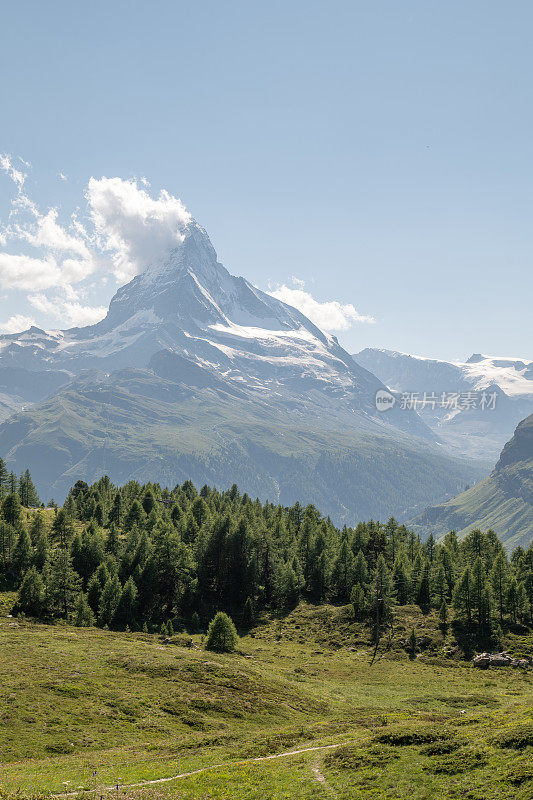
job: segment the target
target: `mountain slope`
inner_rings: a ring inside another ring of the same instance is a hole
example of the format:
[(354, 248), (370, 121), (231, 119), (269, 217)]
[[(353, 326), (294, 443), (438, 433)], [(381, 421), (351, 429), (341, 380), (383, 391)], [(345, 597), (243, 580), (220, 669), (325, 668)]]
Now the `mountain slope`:
[(104, 321), (85, 328), (46, 332), (33, 328), (23, 334), (0, 337), (0, 368), (16, 366), (35, 379), (57, 382), (47, 399), (31, 398), (35, 405), (0, 425), (0, 451), (13, 469), (28, 465), (38, 480), (41, 494), (61, 499), (74, 479), (92, 480), (104, 471), (120, 482), (134, 476), (171, 483), (191, 477), (198, 483), (210, 482), (222, 488), (236, 482), (260, 497), (290, 503), (298, 499), (319, 504), (338, 520), (364, 516), (411, 516), (429, 504), (450, 496), (483, 473), (483, 466), (445, 456), (430, 429), (416, 413), (394, 409), (385, 415), (376, 411), (375, 394), (384, 384), (350, 357), (333, 336), (326, 335), (297, 310), (264, 293), (243, 279), (232, 276), (220, 263), (205, 231), (192, 222), (183, 242), (165, 258), (116, 292)]
[(518, 425), (512, 438), (504, 447), (499, 460), (490, 476), (457, 497), (444, 504), (429, 508), (413, 522), (413, 526), (425, 537), (431, 533), (438, 538), (453, 528), (462, 536), (473, 528), (494, 529), (509, 550), (519, 545), (527, 547), (533, 539), (533, 414)]
[[(394, 392), (407, 395), (408, 404), (413, 405), (411, 398), (417, 398), (416, 408), (422, 418), (452, 452), (488, 459), (495, 461), (505, 443), (511, 436), (519, 421), (533, 412), (533, 363), (521, 359), (490, 357), (475, 353), (465, 362), (447, 362), (435, 359), (429, 359), (386, 350), (368, 348), (353, 356), (355, 361), (374, 373)], [(421, 403), (425, 395), (436, 395), (437, 402)]]

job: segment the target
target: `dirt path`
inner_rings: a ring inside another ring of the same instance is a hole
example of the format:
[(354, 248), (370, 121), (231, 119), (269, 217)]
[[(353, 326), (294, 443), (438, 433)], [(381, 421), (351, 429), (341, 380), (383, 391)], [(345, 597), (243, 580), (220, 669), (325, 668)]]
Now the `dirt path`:
[[(120, 789), (124, 789), (138, 788), (177, 780), (209, 771), (226, 767), (239, 766), (246, 764), (282, 758), (286, 758), (304, 753), (334, 749), (351, 742), (340, 742), (334, 744), (308, 747), (260, 757), (249, 758), (231, 762), (223, 762), (211, 765), (187, 772), (183, 772), (172, 776), (150, 780), (129, 784), (120, 784)], [(52, 797), (61, 798), (87, 793), (88, 794), (116, 790), (116, 784), (111, 786), (100, 787), (93, 789), (81, 789), (52, 795)], [(317, 766), (312, 768), (316, 779), (323, 783), (331, 792), (332, 790), (327, 785), (324, 777)]]
[(318, 761), (316, 761), (311, 768), (314, 776), (317, 781), (334, 797), (338, 796), (336, 792), (328, 785), (325, 777), (320, 769), (320, 765)]

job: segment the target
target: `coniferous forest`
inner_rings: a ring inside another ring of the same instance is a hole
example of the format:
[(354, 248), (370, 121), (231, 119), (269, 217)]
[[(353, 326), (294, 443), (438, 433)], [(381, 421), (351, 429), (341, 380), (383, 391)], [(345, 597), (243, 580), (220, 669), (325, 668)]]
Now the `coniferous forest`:
[(0, 588), (19, 592), (16, 611), (41, 619), (65, 618), (82, 627), (95, 625), (119, 630), (172, 631), (175, 626), (202, 629), (217, 611), (226, 611), (242, 629), (249, 627), (266, 612), (285, 613), (303, 599), (316, 603), (352, 604), (354, 618), (367, 623), (377, 637), (390, 622), (395, 605), (417, 604), (423, 611), (437, 610), (442, 625), (461, 624), (485, 641), (497, 644), (503, 628), (533, 625), (533, 547), (516, 549), (509, 557), (494, 532), (474, 530), (460, 542), (452, 530), (439, 544), (430, 536), (426, 542), (392, 518), (385, 523), (370, 521), (338, 529), (313, 506), (287, 508), (254, 500), (234, 486), (224, 493), (205, 486), (198, 491), (189, 480), (171, 490), (132, 481), (118, 488), (106, 476), (91, 486), (80, 480), (73, 486), (62, 508), (24, 510), (39, 503), (29, 472), (17, 479), (2, 467), (2, 497), (0, 529)]

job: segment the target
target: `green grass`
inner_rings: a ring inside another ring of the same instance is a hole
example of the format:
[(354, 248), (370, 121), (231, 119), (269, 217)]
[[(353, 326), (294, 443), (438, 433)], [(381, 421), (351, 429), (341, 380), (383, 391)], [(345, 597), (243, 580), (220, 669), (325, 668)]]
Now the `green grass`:
[[(432, 653), (411, 662), (401, 644), (404, 628), (416, 621), (414, 608), (398, 620), (398, 637), (383, 646), (371, 667), (371, 648), (362, 626), (352, 623), (343, 608), (301, 606), (282, 621), (270, 620), (241, 640), (237, 654), (217, 655), (202, 650), (200, 636), (193, 636), (195, 648), (163, 643), (159, 636), (30, 624), (3, 617), (0, 622), (0, 798), (95, 789), (107, 799), (117, 795), (103, 787), (153, 780), (218, 764), (212, 770), (150, 786), (119, 790), (119, 797), (251, 800), (255, 798), (413, 798), (530, 798), (531, 714), (533, 676), (514, 669), (475, 670), (468, 663), (437, 656), (443, 644), (436, 633)], [(309, 746), (322, 748), (278, 759), (274, 756)], [(432, 625), (418, 612), (417, 626)]]

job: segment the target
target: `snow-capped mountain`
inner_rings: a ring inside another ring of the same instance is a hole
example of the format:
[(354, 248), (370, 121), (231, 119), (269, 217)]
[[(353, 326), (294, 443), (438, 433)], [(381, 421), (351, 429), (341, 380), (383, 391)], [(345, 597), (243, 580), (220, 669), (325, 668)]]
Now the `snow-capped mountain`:
[[(421, 416), (440, 438), (456, 451), (496, 459), (502, 447), (512, 434), (518, 422), (533, 411), (533, 363), (526, 359), (498, 357), (474, 354), (465, 362), (451, 362), (425, 358), (388, 350), (368, 348), (353, 356), (355, 361), (374, 373), (395, 393), (404, 405), (415, 407)], [(427, 402), (426, 398), (436, 396), (436, 401)]]
[(0, 390), (8, 397), (11, 386), (6, 370), (18, 370), (20, 387), (10, 397), (11, 407), (18, 402), (25, 408), (0, 425), (0, 452), (14, 469), (29, 466), (44, 492), (59, 499), (76, 479), (94, 480), (105, 472), (118, 482), (134, 478), (172, 483), (190, 478), (224, 487), (236, 482), (249, 493), (284, 503), (300, 500), (315, 503), (339, 519), (361, 516), (412, 516), (428, 504), (452, 495), (485, 472), (485, 466), (447, 457), (431, 431), (416, 413), (394, 409), (385, 415), (376, 410), (375, 395), (385, 387), (377, 377), (354, 361), (333, 336), (325, 334), (300, 312), (234, 276), (221, 265), (205, 231), (192, 221), (180, 246), (116, 292), (105, 319), (93, 326), (62, 331), (29, 330), (21, 334), (0, 337)]
[[(165, 260), (150, 268), (119, 289), (111, 302), (106, 318), (96, 325), (62, 331), (43, 331), (33, 327), (22, 334), (0, 336), (0, 375), (6, 366), (28, 370), (40, 380), (53, 374), (60, 385), (88, 368), (107, 372), (126, 367), (147, 367), (152, 357), (161, 351), (177, 354), (217, 378), (272, 404), (293, 403), (296, 396), (300, 404), (310, 405), (306, 393), (314, 391), (334, 397), (348, 409), (363, 411), (388, 428), (391, 421), (377, 414), (374, 399), (381, 382), (355, 363), (333, 336), (325, 334), (300, 312), (255, 287), (243, 278), (233, 277), (219, 262), (206, 232), (197, 223), (191, 223), (185, 239)], [(432, 439), (416, 415), (396, 415), (395, 425)]]

